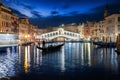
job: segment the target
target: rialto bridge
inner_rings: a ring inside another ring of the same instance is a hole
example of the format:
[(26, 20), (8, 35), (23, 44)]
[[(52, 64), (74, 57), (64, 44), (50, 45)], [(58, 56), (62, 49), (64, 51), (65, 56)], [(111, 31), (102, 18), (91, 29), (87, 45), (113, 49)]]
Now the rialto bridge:
[(67, 31), (62, 28), (60, 28), (56, 31), (55, 31), (47, 33), (42, 34), (38, 37), (41, 39), (49, 41), (53, 40), (58, 41), (64, 41), (62, 40), (68, 41), (72, 41), (70, 40), (75, 41), (79, 41), (81, 38), (80, 34), (68, 31)]

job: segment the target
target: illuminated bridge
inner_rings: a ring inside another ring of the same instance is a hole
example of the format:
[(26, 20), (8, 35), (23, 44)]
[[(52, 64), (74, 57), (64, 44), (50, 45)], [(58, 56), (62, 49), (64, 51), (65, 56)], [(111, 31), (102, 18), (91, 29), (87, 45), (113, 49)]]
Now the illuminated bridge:
[(63, 40), (67, 41), (71, 40), (69, 41), (73, 40), (71, 41), (79, 41), (81, 37), (80, 38), (80, 34), (68, 31), (64, 30), (63, 28), (59, 28), (57, 31), (49, 32), (50, 33), (45, 33), (39, 36), (41, 38), (39, 39), (49, 40), (47, 41), (52, 40), (63, 41)]

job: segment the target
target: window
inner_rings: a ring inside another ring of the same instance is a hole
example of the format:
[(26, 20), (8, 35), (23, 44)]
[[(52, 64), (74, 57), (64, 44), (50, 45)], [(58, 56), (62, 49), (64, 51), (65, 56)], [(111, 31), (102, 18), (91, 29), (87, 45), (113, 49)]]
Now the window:
[(66, 35), (66, 32), (63, 33)]
[(120, 25), (118, 25), (118, 31), (120, 31)]
[(120, 22), (120, 17), (118, 17), (118, 21)]
[(108, 23), (112, 23), (112, 20), (109, 20)]

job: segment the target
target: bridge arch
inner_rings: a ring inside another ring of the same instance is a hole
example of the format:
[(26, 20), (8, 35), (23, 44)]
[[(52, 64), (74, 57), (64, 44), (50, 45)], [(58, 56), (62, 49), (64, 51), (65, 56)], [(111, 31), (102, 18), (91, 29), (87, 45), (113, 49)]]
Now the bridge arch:
[(46, 33), (39, 35), (39, 38), (42, 39), (48, 40), (52, 40), (58, 37), (62, 37), (71, 39), (77, 41), (79, 41), (81, 38), (80, 34), (73, 32), (67, 31), (62, 28), (58, 28), (58, 30), (47, 33)]

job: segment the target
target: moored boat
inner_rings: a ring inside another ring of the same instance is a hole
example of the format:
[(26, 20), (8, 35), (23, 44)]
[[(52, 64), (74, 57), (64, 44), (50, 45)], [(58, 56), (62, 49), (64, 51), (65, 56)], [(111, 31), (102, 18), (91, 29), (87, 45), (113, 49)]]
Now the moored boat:
[(32, 44), (34, 42), (28, 42), (20, 44), (22, 46), (27, 46)]
[(120, 53), (120, 34), (117, 36), (116, 45), (117, 50), (116, 51), (119, 56)]
[(94, 45), (98, 45), (98, 47), (103, 48), (115, 48), (116, 47), (116, 43), (114, 42), (93, 42)]

